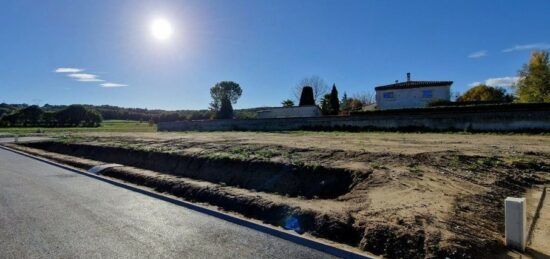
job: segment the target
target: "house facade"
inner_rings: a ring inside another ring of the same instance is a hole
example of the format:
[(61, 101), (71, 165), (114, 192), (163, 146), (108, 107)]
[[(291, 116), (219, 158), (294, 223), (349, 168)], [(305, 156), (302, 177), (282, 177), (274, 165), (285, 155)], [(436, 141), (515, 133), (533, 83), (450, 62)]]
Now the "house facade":
[(440, 100), (449, 101), (451, 96), (450, 88), (453, 82), (451, 81), (414, 81), (410, 80), (410, 73), (407, 73), (407, 82), (397, 82), (393, 84), (386, 85), (375, 87), (376, 95), (377, 108), (381, 110), (392, 109), (415, 108), (424, 108), (431, 102)]

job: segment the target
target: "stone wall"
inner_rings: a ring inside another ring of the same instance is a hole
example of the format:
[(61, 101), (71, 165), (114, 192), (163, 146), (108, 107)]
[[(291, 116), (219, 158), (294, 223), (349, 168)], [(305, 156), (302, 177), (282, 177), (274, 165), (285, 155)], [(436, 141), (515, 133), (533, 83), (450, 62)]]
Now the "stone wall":
[(486, 131), (519, 132), (535, 131), (540, 132), (550, 132), (550, 110), (545, 105), (537, 108), (521, 109), (512, 109), (493, 111), (458, 108), (446, 109), (415, 109), (398, 112), (366, 112), (360, 115), (344, 116), (328, 116), (313, 118), (283, 118), (261, 119), (231, 120), (212, 120), (165, 122), (158, 124), (158, 131), (226, 131), (235, 130), (258, 131), (311, 130), (396, 130), (405, 131), (409, 130), (432, 131)]
[(256, 118), (262, 119), (269, 118), (282, 118), (305, 117), (318, 117), (322, 116), (321, 110), (315, 105), (313, 106), (305, 106), (285, 107), (281, 107), (267, 108), (263, 110), (258, 110)]

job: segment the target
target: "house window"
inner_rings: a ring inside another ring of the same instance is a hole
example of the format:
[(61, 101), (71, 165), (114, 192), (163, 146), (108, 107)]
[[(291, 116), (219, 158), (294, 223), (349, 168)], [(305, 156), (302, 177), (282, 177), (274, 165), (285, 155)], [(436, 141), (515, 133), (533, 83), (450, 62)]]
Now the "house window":
[(383, 98), (394, 98), (394, 92), (384, 92), (383, 94)]
[(422, 93), (423, 98), (432, 98), (433, 95), (432, 90), (423, 90)]

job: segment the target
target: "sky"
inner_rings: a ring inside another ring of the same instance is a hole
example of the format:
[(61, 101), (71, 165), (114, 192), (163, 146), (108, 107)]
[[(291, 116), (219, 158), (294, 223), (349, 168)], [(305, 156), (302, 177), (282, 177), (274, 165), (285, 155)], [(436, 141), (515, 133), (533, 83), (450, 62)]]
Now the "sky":
[[(0, 8), (0, 102), (39, 104), (107, 104), (128, 107), (175, 110), (184, 109), (206, 109), (211, 101), (209, 90), (216, 82), (230, 80), (239, 83), (244, 92), (234, 108), (279, 106), (282, 100), (293, 97), (293, 89), (302, 78), (317, 74), (329, 85), (336, 84), (341, 95), (344, 91), (350, 96), (358, 93), (373, 92), (376, 86), (404, 80), (407, 72), (412, 73), (412, 80), (453, 80), (452, 92), (464, 92), (476, 83), (507, 87), (517, 79), (517, 72), (528, 59), (532, 49), (550, 49), (550, 0), (458, 1), (425, 0), (421, 1), (317, 0), (200, 0), (193, 1), (87, 0), (1, 0)], [(169, 24), (172, 33), (161, 40), (151, 26), (159, 20)]]

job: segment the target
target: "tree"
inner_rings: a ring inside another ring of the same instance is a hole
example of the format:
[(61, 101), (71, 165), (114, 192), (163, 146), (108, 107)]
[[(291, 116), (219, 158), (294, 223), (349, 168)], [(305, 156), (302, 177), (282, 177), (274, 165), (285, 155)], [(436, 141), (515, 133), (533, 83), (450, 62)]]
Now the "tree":
[(215, 112), (215, 118), (233, 118), (233, 111), (232, 104), (235, 104), (242, 93), (242, 90), (239, 84), (231, 81), (222, 81), (213, 86), (210, 90), (211, 96), (213, 100), (211, 104), (211, 110)]
[(335, 84), (333, 84), (329, 99), (329, 106), (330, 104), (329, 110), (329, 114), (333, 115), (337, 115), (339, 113), (340, 109), (340, 104), (338, 96), (338, 92), (336, 88)]
[(73, 126), (78, 126), (82, 124), (85, 126), (97, 126), (101, 123), (102, 119), (100, 115), (97, 111), (90, 110), (86, 108), (82, 105), (71, 105), (66, 108), (55, 113), (54, 117), (58, 124), (62, 126), (66, 125)]
[(294, 91), (294, 95), (297, 100), (301, 100), (300, 99), (302, 95), (303, 89), (306, 85), (312, 87), (313, 91), (313, 97), (314, 101), (320, 101), (320, 98), (328, 91), (328, 87), (324, 80), (318, 76), (314, 75), (309, 77), (304, 78), (295, 86)]
[(350, 111), (358, 111), (362, 109), (363, 107), (363, 102), (360, 100), (352, 98), (351, 100), (350, 98)]
[(102, 120), (101, 114), (98, 112), (94, 110), (87, 109), (85, 114), (84, 121), (84, 125), (88, 127), (99, 127)]
[(550, 74), (549, 53), (546, 51), (533, 51), (529, 63), (524, 65), (522, 69), (519, 72), (519, 78), (518, 82), (515, 86), (517, 90), (518, 102), (528, 103), (539, 102), (550, 102)]
[(221, 105), (219, 111), (217, 111), (215, 119), (232, 119), (233, 117), (233, 110), (231, 102), (229, 98), (222, 98)]
[(331, 95), (329, 94), (325, 94), (321, 100), (320, 104), (322, 113), (326, 115), (330, 115), (332, 111), (331, 105), (330, 103), (331, 99)]
[(282, 103), (281, 103), (283, 107), (293, 107), (294, 105), (294, 101), (290, 99), (285, 99), (287, 100), (283, 100)]
[(353, 95), (353, 99), (359, 100), (362, 104), (362, 106), (367, 106), (372, 104), (375, 103), (375, 96), (372, 92), (366, 91), (364, 92), (358, 93)]
[(482, 84), (473, 87), (457, 98), (457, 102), (475, 102), (483, 101), (506, 102), (510, 102), (514, 99), (511, 95), (507, 94), (505, 89), (501, 87), (492, 87)]
[(299, 102), (299, 106), (306, 106), (315, 105), (315, 101), (314, 97), (313, 88), (309, 86), (304, 86), (302, 89), (302, 91)]
[(33, 105), (18, 111), (19, 115), (19, 119), (22, 120), (24, 126), (31, 125), (37, 125), (41, 122), (44, 112), (40, 107), (36, 105)]
[(343, 114), (348, 114), (350, 110), (350, 99), (348, 97), (346, 92), (345, 91), (341, 100), (341, 110)]

